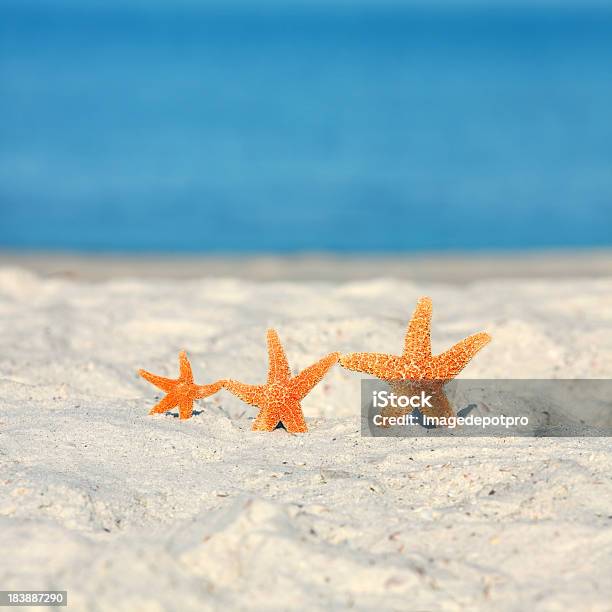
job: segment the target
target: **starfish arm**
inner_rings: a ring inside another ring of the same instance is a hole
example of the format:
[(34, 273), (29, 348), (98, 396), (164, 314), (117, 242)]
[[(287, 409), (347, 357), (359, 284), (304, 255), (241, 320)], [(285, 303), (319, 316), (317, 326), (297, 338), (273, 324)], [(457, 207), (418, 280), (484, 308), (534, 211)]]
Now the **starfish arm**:
[(290, 371), (287, 359), (279, 338), (277, 332), (270, 328), (267, 333), (267, 341), (269, 361), (269, 365), (268, 382), (281, 381), (289, 380)]
[(191, 366), (186, 353), (184, 350), (179, 353), (180, 380), (192, 383), (193, 381), (193, 376)]
[(254, 431), (273, 431), (277, 426), (280, 421), (289, 433), (304, 433), (308, 431), (299, 401), (287, 403), (281, 410), (261, 409), (254, 422), (252, 429)]
[(402, 378), (401, 367), (401, 358), (394, 355), (374, 353), (351, 353), (340, 357), (340, 364), (344, 367), (351, 370), (367, 373), (384, 380), (393, 380)]
[(302, 400), (320, 381), (331, 367), (338, 361), (340, 354), (335, 352), (328, 355), (312, 365), (306, 368), (299, 374), (290, 381), (290, 387), (294, 396)]
[(423, 363), (431, 358), (431, 351), (430, 328), (432, 313), (432, 300), (428, 297), (423, 297), (418, 300), (417, 305), (408, 326), (405, 339), (404, 356), (410, 357), (413, 362)]
[(177, 406), (179, 402), (179, 398), (173, 393), (169, 393), (157, 404), (153, 407), (149, 413), (150, 415), (162, 413), (166, 412), (172, 409)]
[(194, 385), (195, 389), (195, 399), (200, 399), (208, 397), (212, 395), (221, 389), (226, 381), (221, 380), (214, 383), (206, 385)]
[(193, 399), (187, 396), (184, 396), (180, 398), (178, 406), (179, 406), (179, 419), (183, 420), (191, 418), (193, 411)]
[(450, 349), (440, 355), (433, 357), (428, 368), (427, 378), (434, 380), (449, 380), (455, 377), (464, 368), (480, 349), (484, 347), (492, 338), (486, 333), (478, 333), (468, 337), (456, 344)]
[(168, 392), (177, 384), (177, 380), (163, 377), (154, 374), (142, 369), (138, 371), (140, 376), (160, 389), (166, 392)]
[(252, 431), (273, 431), (279, 423), (278, 415), (274, 414), (269, 411), (261, 409), (259, 412), (254, 422), (252, 427)]
[(294, 403), (289, 403), (282, 408), (281, 413), (281, 422), (289, 433), (306, 433), (308, 430), (304, 417), (302, 409), (298, 401)]
[(238, 397), (243, 401), (251, 405), (258, 405), (263, 387), (256, 385), (248, 385), (231, 379), (225, 381), (223, 386), (229, 391)]

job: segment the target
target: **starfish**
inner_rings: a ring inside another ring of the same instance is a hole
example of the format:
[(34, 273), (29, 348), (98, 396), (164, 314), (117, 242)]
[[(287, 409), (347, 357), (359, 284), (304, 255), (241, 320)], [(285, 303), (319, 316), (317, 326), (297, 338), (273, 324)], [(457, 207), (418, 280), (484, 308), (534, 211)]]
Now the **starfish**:
[[(408, 326), (402, 356), (376, 353), (354, 353), (342, 356), (340, 360), (341, 365), (348, 369), (368, 373), (391, 384), (392, 389), (402, 395), (412, 395), (423, 390), (433, 393), (433, 407), (420, 409), (424, 414), (434, 416), (452, 416), (453, 412), (442, 388), (444, 384), (455, 377), (491, 338), (487, 333), (478, 333), (465, 338), (440, 355), (433, 356), (431, 351), (430, 328), (432, 312), (432, 300), (428, 297), (422, 297), (418, 302)], [(389, 415), (407, 414), (407, 410), (389, 410)]]
[(245, 402), (260, 409), (253, 426), (253, 431), (273, 431), (280, 422), (289, 433), (305, 433), (307, 429), (300, 402), (323, 377), (333, 364), (338, 361), (339, 353), (331, 353), (292, 378), (285, 353), (275, 330), (271, 329), (267, 331), (267, 341), (269, 361), (269, 370), (266, 385), (249, 385), (233, 380), (227, 380), (224, 384), (225, 388)]
[(180, 351), (179, 356), (179, 366), (180, 372), (177, 380), (158, 376), (141, 369), (138, 374), (168, 394), (150, 410), (150, 415), (167, 412), (178, 406), (180, 419), (188, 419), (192, 416), (194, 400), (210, 396), (222, 388), (223, 380), (207, 385), (198, 385), (194, 384), (191, 366), (185, 351)]

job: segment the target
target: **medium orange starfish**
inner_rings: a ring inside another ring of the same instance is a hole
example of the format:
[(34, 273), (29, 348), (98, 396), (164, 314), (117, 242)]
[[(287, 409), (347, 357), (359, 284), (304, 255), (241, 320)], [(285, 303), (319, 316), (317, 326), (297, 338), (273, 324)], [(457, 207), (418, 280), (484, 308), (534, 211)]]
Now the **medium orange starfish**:
[(323, 377), (333, 364), (338, 361), (339, 353), (331, 353), (292, 378), (285, 353), (275, 330), (270, 329), (267, 333), (267, 340), (269, 360), (269, 370), (266, 385), (249, 385), (233, 380), (227, 380), (224, 384), (225, 388), (248, 404), (257, 406), (260, 410), (253, 426), (253, 431), (273, 431), (280, 422), (289, 433), (305, 433), (307, 429), (300, 402)]
[(180, 419), (189, 419), (193, 414), (193, 401), (210, 396), (222, 388), (223, 380), (207, 385), (198, 385), (194, 384), (191, 366), (185, 351), (180, 351), (179, 356), (179, 363), (180, 371), (178, 379), (172, 379), (158, 376), (141, 369), (138, 374), (168, 394), (150, 410), (150, 414), (164, 413), (178, 406)]
[[(444, 384), (455, 377), (491, 338), (487, 333), (478, 333), (464, 339), (445, 352), (437, 356), (433, 356), (431, 351), (430, 328), (432, 312), (432, 303), (430, 297), (422, 297), (419, 301), (408, 325), (402, 356), (374, 353), (353, 353), (340, 357), (340, 364), (348, 369), (368, 373), (391, 384), (392, 389), (403, 395), (410, 395), (425, 390), (433, 393), (433, 409), (421, 409), (423, 413), (438, 416), (452, 416), (453, 412), (442, 389)], [(392, 411), (388, 414), (406, 414), (407, 410)]]

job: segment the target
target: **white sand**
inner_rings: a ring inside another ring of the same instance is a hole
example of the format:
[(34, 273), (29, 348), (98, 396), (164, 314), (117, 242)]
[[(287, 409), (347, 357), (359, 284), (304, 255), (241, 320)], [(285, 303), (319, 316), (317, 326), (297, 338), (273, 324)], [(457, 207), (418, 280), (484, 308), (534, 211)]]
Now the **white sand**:
[(136, 376), (138, 367), (175, 377), (177, 350), (187, 348), (199, 383), (231, 376), (250, 383), (262, 382), (266, 371), (265, 328), (276, 326), (295, 371), (333, 350), (400, 351), (405, 326), (418, 296), (428, 293), (434, 300), (433, 349), (439, 352), (468, 334), (485, 329), (494, 339), (464, 371), (464, 377), (609, 378), (612, 372), (612, 279), (483, 282), (458, 288), (385, 280), (343, 284), (252, 284), (236, 280), (118, 281), (101, 284), (40, 279), (25, 271), (3, 269), (0, 278), (0, 589), (67, 589), (73, 610), (339, 609), (448, 610), (611, 610), (612, 594), (612, 498), (610, 438), (366, 439), (359, 435), (359, 376), (336, 366), (303, 403), (310, 433), (294, 437), (281, 430), (266, 435), (249, 431), (254, 411), (224, 391), (199, 403), (197, 416), (183, 423), (170, 415), (146, 416), (159, 392)]
[(248, 255), (140, 255), (132, 253), (128, 255), (22, 252), (0, 251), (0, 267), (21, 267), (43, 275), (85, 280), (115, 280), (119, 278), (156, 278), (195, 279), (205, 277), (228, 277), (262, 281), (280, 280), (303, 281), (352, 281), (379, 278), (381, 269), (388, 276), (420, 283), (427, 282), (459, 284), (486, 279), (544, 278), (548, 279), (612, 277), (612, 249), (557, 250), (524, 252), (509, 251), (393, 254), (342, 255), (320, 254), (289, 254), (282, 256)]

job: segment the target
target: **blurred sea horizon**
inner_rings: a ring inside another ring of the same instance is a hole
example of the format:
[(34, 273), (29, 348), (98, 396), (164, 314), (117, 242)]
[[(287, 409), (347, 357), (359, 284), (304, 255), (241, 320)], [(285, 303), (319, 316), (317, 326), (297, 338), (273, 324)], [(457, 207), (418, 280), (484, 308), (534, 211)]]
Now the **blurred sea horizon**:
[(159, 2), (147, 9), (134, 4), (80, 5), (59, 0), (55, 3), (2, 3), (0, 17), (0, 248), (131, 252), (244, 253), (313, 251), (346, 252), (400, 252), (612, 246), (612, 10), (580, 5), (491, 7), (366, 5), (351, 9), (337, 3), (287, 7), (264, 2), (255, 10), (243, 4), (230, 9)]

